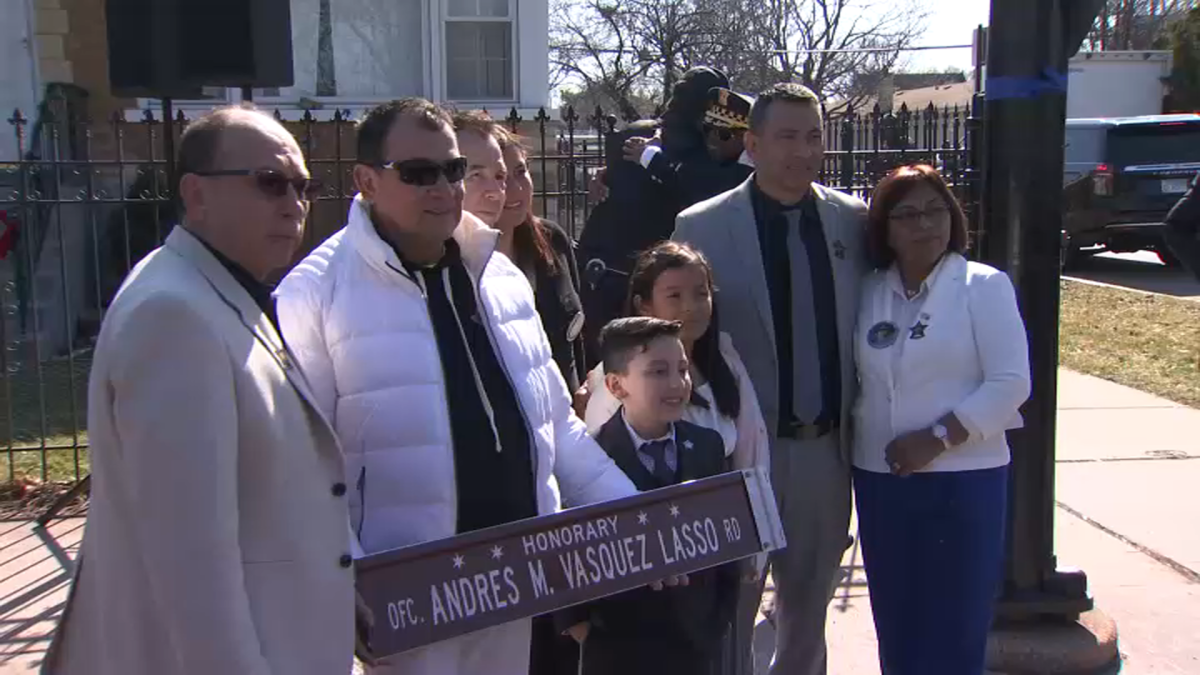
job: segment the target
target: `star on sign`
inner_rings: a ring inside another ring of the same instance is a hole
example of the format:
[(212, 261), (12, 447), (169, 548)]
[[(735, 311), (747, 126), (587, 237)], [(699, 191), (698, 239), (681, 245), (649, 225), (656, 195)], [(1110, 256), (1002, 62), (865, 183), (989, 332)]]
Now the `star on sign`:
[(644, 526), (648, 524), (648, 515), (644, 512), (640, 512), (637, 516), (637, 520), (639, 524)]
[(680, 514), (680, 510), (678, 506), (672, 503), (669, 510), (672, 517), (678, 517)]
[(493, 559), (498, 560), (502, 558), (503, 554), (503, 550), (501, 546), (496, 545), (491, 548), (491, 555)]
[(462, 555), (457, 555), (457, 554), (453, 556), (453, 565), (455, 569), (461, 569), (464, 564), (464, 559)]

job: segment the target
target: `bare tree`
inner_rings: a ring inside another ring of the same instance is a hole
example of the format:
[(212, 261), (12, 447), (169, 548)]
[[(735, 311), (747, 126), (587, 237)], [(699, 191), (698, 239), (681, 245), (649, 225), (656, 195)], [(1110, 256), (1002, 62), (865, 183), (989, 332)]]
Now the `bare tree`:
[(894, 68), (905, 48), (912, 46), (924, 27), (928, 15), (916, 0), (885, 2), (873, 0), (810, 0), (802, 2), (787, 0), (765, 0), (746, 3), (755, 24), (744, 42), (749, 53), (741, 61), (757, 66), (738, 79), (762, 87), (774, 81), (789, 80), (806, 84), (825, 100), (831, 112), (837, 112), (874, 95), (883, 76)]
[(1166, 49), (1170, 25), (1197, 4), (1194, 0), (1107, 0), (1086, 40), (1087, 48), (1094, 51)]
[(696, 49), (714, 40), (712, 31), (716, 24), (711, 3), (684, 0), (555, 0), (551, 15), (551, 80), (556, 85), (571, 84), (591, 96), (609, 100), (627, 116), (633, 113), (635, 100), (662, 102), (667, 98), (678, 74), (695, 62)]
[(883, 75), (894, 67), (903, 50), (918, 38), (927, 16), (919, 0), (620, 0), (558, 0), (552, 16), (552, 59), (559, 81), (573, 81), (586, 90), (604, 92), (623, 111), (630, 104), (631, 93), (657, 89), (665, 101), (678, 74), (693, 65), (714, 65), (728, 74), (735, 88), (754, 93), (778, 81), (801, 81), (829, 102), (832, 113), (872, 96)]

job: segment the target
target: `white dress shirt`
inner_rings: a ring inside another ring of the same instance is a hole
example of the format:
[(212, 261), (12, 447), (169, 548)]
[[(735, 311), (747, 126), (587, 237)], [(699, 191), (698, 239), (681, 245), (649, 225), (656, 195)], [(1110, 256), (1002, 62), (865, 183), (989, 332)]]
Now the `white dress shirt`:
[(896, 268), (872, 273), (865, 281), (855, 337), (855, 354), (861, 387), (854, 411), (854, 465), (862, 470), (889, 473), (884, 450), (895, 437), (909, 432), (928, 428), (952, 411), (970, 434), (967, 441), (940, 454), (924, 471), (959, 471), (999, 467), (1008, 464), (1010, 455), (1004, 432), (1022, 425), (1018, 408), (1028, 398), (1030, 387), (1027, 338), (1011, 282), (1005, 273), (949, 252), (930, 273), (918, 295), (910, 300), (906, 296)]

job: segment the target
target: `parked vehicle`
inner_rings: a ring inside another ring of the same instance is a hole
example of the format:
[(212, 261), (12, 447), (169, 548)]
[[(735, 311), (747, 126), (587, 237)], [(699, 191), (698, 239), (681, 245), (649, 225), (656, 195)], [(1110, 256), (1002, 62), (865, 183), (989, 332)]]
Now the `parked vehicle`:
[(1064, 263), (1071, 266), (1083, 254), (1106, 250), (1116, 252), (1154, 250), (1165, 264), (1173, 265), (1178, 263), (1162, 240), (1163, 222), (1168, 211), (1187, 190), (1191, 180), (1200, 169), (1200, 114), (1179, 114), (1122, 118), (1068, 119), (1066, 125), (1064, 176), (1064, 227), (1068, 242)]

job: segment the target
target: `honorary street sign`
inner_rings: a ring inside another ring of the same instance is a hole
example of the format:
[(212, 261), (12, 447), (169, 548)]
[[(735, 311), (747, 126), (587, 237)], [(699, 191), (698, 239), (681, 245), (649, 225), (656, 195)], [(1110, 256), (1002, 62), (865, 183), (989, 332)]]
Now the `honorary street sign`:
[(549, 612), (642, 586), (674, 575), (688, 573), (786, 546), (769, 481), (764, 471), (746, 469), (624, 498), (368, 556), (358, 561), (358, 588), (376, 618), (371, 647), (379, 658), (514, 620)]

